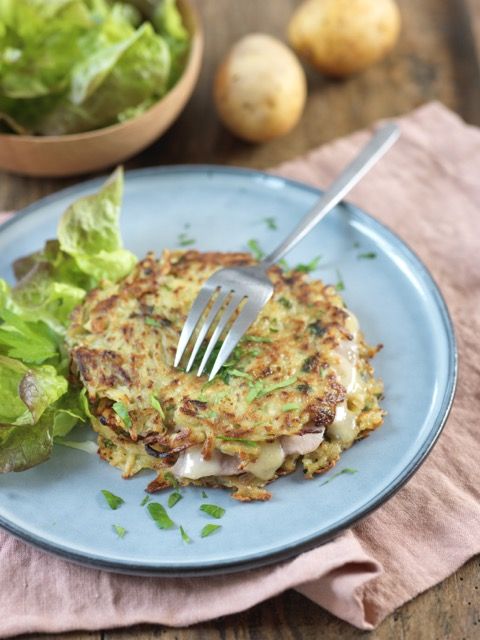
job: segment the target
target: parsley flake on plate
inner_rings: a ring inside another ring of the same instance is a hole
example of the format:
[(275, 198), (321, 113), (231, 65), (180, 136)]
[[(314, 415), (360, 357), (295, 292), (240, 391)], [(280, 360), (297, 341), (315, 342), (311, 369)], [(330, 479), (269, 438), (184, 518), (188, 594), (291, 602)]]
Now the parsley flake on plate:
[(358, 472), (358, 470), (351, 468), (345, 468), (340, 471), (332, 476), (321, 484), (320, 486), (323, 486), (327, 484), (338, 477), (345, 474), (349, 474), (352, 475)]
[(265, 253), (260, 246), (257, 240), (253, 239), (249, 239), (251, 240), (248, 240), (247, 245), (254, 258), (258, 261), (260, 261), (265, 257)]
[(339, 270), (338, 269), (336, 270), (337, 276), (337, 282), (335, 286), (335, 289), (338, 291), (344, 291), (345, 289), (345, 285), (343, 279)]
[(145, 495), (140, 504), (140, 506), (144, 506), (151, 500), (151, 496), (147, 494), (148, 495)]
[(127, 530), (123, 527), (119, 525), (115, 524), (113, 526), (114, 531), (115, 531), (119, 538), (124, 538), (127, 532)]
[(211, 524), (207, 524), (202, 528), (201, 533), (201, 538), (209, 536), (218, 530), (221, 529), (221, 525)]
[(200, 506), (200, 510), (217, 519), (218, 519), (222, 518), (225, 513), (225, 509), (219, 506), (212, 504), (203, 504)]
[(174, 491), (176, 492), (171, 493), (168, 498), (168, 507), (171, 508), (176, 505), (179, 501), (183, 499), (183, 497), (178, 491)]
[(308, 263), (305, 264), (301, 263), (297, 265), (294, 267), (294, 271), (300, 272), (303, 273), (309, 273), (316, 270), (321, 259), (321, 255), (318, 255)]
[(364, 252), (366, 253), (362, 253), (358, 254), (357, 258), (360, 259), (373, 259), (377, 258), (377, 254), (374, 252)]
[(273, 230), (277, 230), (278, 227), (276, 221), (274, 217), (267, 217), (263, 219), (266, 224), (268, 229)]
[(190, 246), (196, 243), (194, 239), (190, 237), (184, 232), (183, 232), (178, 235), (178, 242), (179, 246), (183, 247)]
[(179, 527), (179, 528), (182, 539), (187, 544), (192, 542), (192, 540), (191, 539), (182, 526)]
[(168, 515), (164, 507), (160, 503), (154, 502), (150, 502), (147, 506), (150, 515), (155, 522), (158, 528), (163, 529), (169, 529), (175, 527), (175, 524)]
[(100, 490), (103, 495), (108, 505), (112, 510), (116, 510), (117, 509), (125, 502), (121, 497), (117, 496), (109, 491), (107, 490)]

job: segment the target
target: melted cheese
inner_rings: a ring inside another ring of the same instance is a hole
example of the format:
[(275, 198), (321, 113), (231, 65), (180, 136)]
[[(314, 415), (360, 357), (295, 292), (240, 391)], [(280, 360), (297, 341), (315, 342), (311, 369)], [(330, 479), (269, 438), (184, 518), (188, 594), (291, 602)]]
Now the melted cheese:
[(348, 410), (345, 401), (337, 406), (334, 421), (327, 428), (327, 433), (330, 439), (339, 441), (342, 443), (347, 445), (352, 444), (356, 433), (356, 415)]
[(267, 480), (272, 478), (285, 459), (285, 454), (279, 442), (274, 442), (270, 443), (267, 443), (261, 446), (261, 451), (259, 456), (255, 462), (250, 462), (245, 466), (245, 470), (251, 473), (262, 480)]
[(186, 478), (196, 480), (203, 477), (227, 475), (236, 475), (240, 473), (239, 466), (239, 459), (235, 456), (228, 456), (218, 451), (214, 451), (209, 461), (202, 456), (202, 450), (200, 446), (195, 446), (187, 449), (180, 454), (175, 464), (171, 467), (170, 471), (178, 478)]
[(341, 342), (335, 350), (338, 355), (338, 362), (334, 367), (341, 383), (345, 388), (348, 394), (354, 393), (359, 390), (360, 384), (357, 366), (358, 360), (358, 343), (357, 341), (359, 328), (358, 321), (354, 315), (350, 313), (345, 323), (347, 330), (353, 335), (353, 340), (345, 340)]

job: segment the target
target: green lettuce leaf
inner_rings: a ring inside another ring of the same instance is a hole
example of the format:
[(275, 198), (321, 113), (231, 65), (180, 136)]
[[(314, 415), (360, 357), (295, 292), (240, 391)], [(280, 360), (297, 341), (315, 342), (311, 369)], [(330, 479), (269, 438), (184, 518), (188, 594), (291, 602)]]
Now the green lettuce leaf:
[(91, 414), (88, 408), (88, 403), (85, 404), (85, 397), (83, 388), (82, 391), (70, 389), (55, 405), (53, 420), (53, 433), (54, 437), (62, 437), (68, 434), (75, 425), (79, 423), (85, 423)]
[(187, 57), (189, 46), (189, 35), (184, 25), (176, 4), (176, 0), (159, 0), (156, 4), (152, 19), (155, 29), (163, 36), (169, 47), (171, 60), (170, 69), (170, 76), (168, 86), (169, 89), (177, 82), (183, 71)]
[(188, 35), (174, 1), (158, 2), (152, 0), (121, 2), (110, 0), (0, 0), (0, 123), (13, 132), (51, 135), (87, 131), (120, 122), (146, 110), (168, 90), (183, 70), (188, 48)]
[(123, 249), (119, 229), (119, 220), (123, 190), (123, 171), (118, 169), (98, 192), (75, 201), (65, 212), (58, 226), (58, 240), (47, 242), (43, 251), (34, 253), (15, 262), (14, 271), (21, 279), (12, 292), (12, 299), (18, 313), (41, 320), (58, 333), (64, 333), (72, 310), (83, 300), (84, 296), (102, 280), (116, 281), (127, 275), (137, 262), (136, 257), (129, 251)]
[(53, 442), (53, 422), (51, 412), (46, 412), (37, 424), (28, 426), (13, 426), (0, 424), (0, 474), (14, 471), (23, 471), (47, 460), (51, 453)]
[(132, 269), (137, 261), (136, 257), (130, 252), (122, 248), (122, 244), (119, 229), (119, 220), (123, 191), (123, 170), (119, 168), (98, 192), (90, 196), (79, 199), (68, 208), (61, 220), (58, 229), (58, 237), (61, 250), (73, 257), (79, 268), (84, 273), (90, 275), (98, 281), (104, 279), (115, 281), (127, 275)]
[(0, 423), (14, 425), (33, 425), (38, 421), (46, 409), (67, 392), (68, 384), (66, 378), (57, 374), (55, 367), (48, 365), (29, 368), (18, 360), (0, 355)]
[(115, 2), (107, 0), (0, 0), (0, 121), (13, 132), (52, 135), (79, 132), (110, 125), (146, 110), (169, 89), (184, 68), (188, 37), (174, 1)]
[(131, 108), (146, 103), (153, 97), (157, 99), (166, 92), (170, 73), (170, 50), (165, 40), (157, 35), (150, 24), (144, 23), (139, 29), (122, 42), (99, 49), (97, 53), (75, 67), (72, 73), (71, 90), (67, 98), (61, 101), (42, 122), (38, 127), (38, 133), (45, 135), (60, 135), (97, 129), (118, 121), (120, 114)]
[(17, 358), (27, 363), (35, 363), (40, 364), (47, 360), (57, 357), (59, 349), (58, 337), (44, 322), (29, 322), (23, 319), (17, 314), (3, 306), (0, 298), (0, 321), (4, 321), (0, 325), (0, 352), (12, 358)]
[(127, 275), (136, 263), (136, 258), (122, 246), (119, 230), (119, 218), (123, 187), (123, 174), (121, 169), (116, 171), (97, 193), (74, 202), (63, 215), (58, 230), (58, 240), (48, 241), (43, 249), (16, 261), (13, 271), (20, 280), (12, 290), (5, 281), (0, 279), (0, 472), (23, 470), (46, 460), (50, 454), (54, 437), (65, 437), (78, 422), (86, 422), (91, 416), (85, 391), (68, 384), (68, 360), (64, 337), (71, 312), (83, 299), (86, 294), (102, 280), (114, 281)]
[(69, 392), (58, 401), (47, 409), (37, 423), (33, 425), (14, 426), (9, 424), (0, 424), (0, 473), (25, 470), (46, 461), (50, 456), (54, 440), (58, 437), (62, 438), (79, 422), (85, 422), (85, 414), (80, 405), (78, 392)]
[(176, 0), (160, 0), (156, 5), (153, 16), (152, 21), (156, 29), (160, 34), (179, 41), (187, 41), (189, 36), (188, 32), (184, 26), (181, 16), (176, 4)]
[(36, 268), (22, 280), (15, 288), (12, 294), (13, 299), (19, 308), (22, 315), (28, 317), (37, 317), (56, 332), (63, 334), (72, 310), (83, 300), (86, 293), (85, 289), (65, 283), (55, 281), (55, 277), (49, 265), (44, 265)]

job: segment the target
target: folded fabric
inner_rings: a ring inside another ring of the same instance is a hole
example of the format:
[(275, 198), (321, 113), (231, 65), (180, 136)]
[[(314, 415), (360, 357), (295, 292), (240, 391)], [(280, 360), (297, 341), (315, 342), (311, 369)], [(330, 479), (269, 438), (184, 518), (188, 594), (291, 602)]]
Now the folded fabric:
[[(225, 576), (190, 579), (139, 578), (117, 575), (77, 566), (41, 552), (4, 533), (0, 533), (0, 584), (9, 586), (0, 590), (0, 638), (28, 632), (63, 632), (75, 629), (98, 629), (144, 623), (183, 626), (239, 611), (292, 587), (341, 618), (362, 629), (370, 629), (401, 604), (448, 576), (480, 549), (480, 485), (478, 477), (478, 433), (480, 361), (477, 356), (480, 327), (480, 283), (479, 238), (480, 184), (476, 174), (480, 165), (480, 130), (466, 125), (440, 104), (432, 103), (401, 119), (402, 137), (392, 151), (353, 192), (350, 198), (399, 233), (424, 261), (440, 285), (454, 320), (460, 356), (460, 374), (456, 400), (445, 430), (427, 461), (409, 483), (379, 510), (330, 543), (276, 566)], [(363, 131), (316, 150), (306, 156), (278, 167), (274, 173), (324, 187), (365, 142), (368, 134)]]

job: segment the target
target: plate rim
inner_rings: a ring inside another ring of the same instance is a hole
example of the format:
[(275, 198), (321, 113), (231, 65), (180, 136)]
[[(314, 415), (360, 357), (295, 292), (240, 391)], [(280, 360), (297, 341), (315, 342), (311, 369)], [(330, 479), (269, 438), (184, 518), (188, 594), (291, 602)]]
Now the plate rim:
[[(311, 537), (300, 543), (291, 543), (279, 550), (243, 560), (204, 565), (193, 563), (183, 566), (162, 567), (143, 562), (122, 562), (99, 558), (49, 542), (6, 520), (0, 515), (0, 527), (21, 540), (49, 553), (80, 565), (122, 574), (156, 577), (197, 577), (233, 573), (266, 566), (290, 559), (319, 546), (330, 542), (341, 533), (362, 520), (384, 504), (416, 473), (431, 452), (442, 432), (450, 413), (456, 392), (458, 377), (458, 353), (454, 326), (446, 302), (434, 277), (418, 255), (399, 235), (356, 204), (342, 200), (341, 204), (368, 223), (369, 227), (380, 232), (412, 257), (424, 281), (428, 283), (432, 299), (440, 314), (448, 344), (448, 368), (446, 384), (441, 406), (436, 416), (428, 437), (412, 459), (386, 487), (363, 507), (350, 513), (328, 531)], [(126, 178), (178, 173), (183, 174), (194, 173), (207, 175), (211, 173), (242, 176), (247, 178), (280, 179), (286, 186), (318, 196), (322, 194), (322, 190), (303, 182), (276, 174), (254, 169), (210, 164), (180, 164), (136, 169), (126, 171)], [(11, 218), (0, 224), (0, 233), (59, 199), (92, 189), (103, 182), (107, 174), (103, 174), (97, 177), (77, 183), (41, 198), (21, 209)]]

